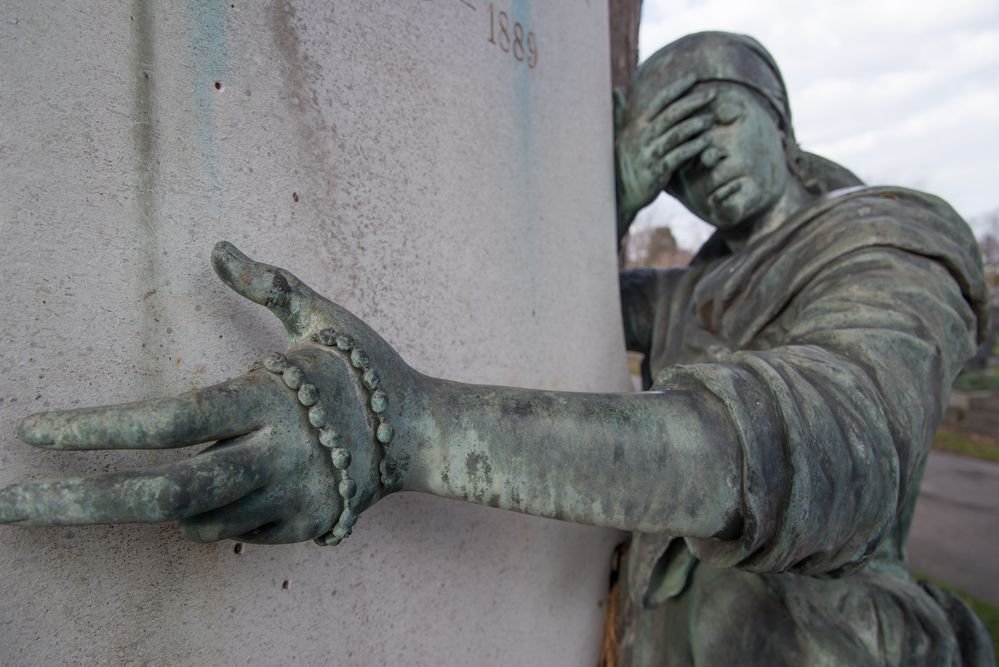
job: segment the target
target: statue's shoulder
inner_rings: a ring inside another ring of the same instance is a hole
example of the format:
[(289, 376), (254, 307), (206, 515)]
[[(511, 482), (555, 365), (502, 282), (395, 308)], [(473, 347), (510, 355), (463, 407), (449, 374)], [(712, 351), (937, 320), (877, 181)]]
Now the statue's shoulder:
[(961, 216), (944, 200), (936, 196), (925, 192), (897, 186), (858, 186), (833, 191), (820, 198), (813, 207), (812, 217), (819, 217), (825, 214), (851, 214), (851, 218), (890, 215), (906, 217), (914, 215), (919, 218), (935, 218), (941, 222), (957, 225), (967, 230), (967, 225)]
[(956, 279), (966, 298), (978, 315), (980, 329), (987, 320), (984, 316), (987, 292), (979, 246), (969, 225), (945, 200), (928, 193), (896, 186), (864, 186), (830, 193), (817, 202), (799, 223), (799, 234), (824, 251), (842, 254), (867, 248), (878, 248), (911, 253), (939, 263)]
[(788, 236), (815, 246), (823, 253), (852, 250), (865, 245), (888, 246), (934, 256), (946, 245), (950, 259), (973, 264), (980, 262), (977, 242), (968, 224), (945, 200), (928, 193), (896, 186), (858, 186), (830, 192), (796, 215), (782, 231)]

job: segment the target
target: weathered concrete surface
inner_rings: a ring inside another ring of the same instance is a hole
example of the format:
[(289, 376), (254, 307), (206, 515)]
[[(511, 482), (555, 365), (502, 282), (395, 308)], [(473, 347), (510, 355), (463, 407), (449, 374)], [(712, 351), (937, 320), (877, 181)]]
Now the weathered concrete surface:
[(999, 605), (999, 465), (959, 456), (933, 452), (930, 456), (917, 506), (909, 542), (909, 564), (912, 571), (936, 577), (991, 603)]
[[(5, 306), (0, 341), (0, 485), (18, 479), (129, 469), (189, 455), (182, 452), (77, 455), (35, 451), (13, 440), (14, 424), (31, 411), (157, 396), (236, 375), (267, 351), (283, 347), (284, 336), (271, 314), (229, 292), (213, 278), (207, 256), (213, 242), (227, 237), (252, 256), (287, 267), (374, 325), (418, 370), (458, 380), (582, 390), (627, 388), (617, 298), (606, 2), (494, 3), (534, 32), (540, 57), (534, 70), (489, 41), (487, 3), (480, 0), (313, 2), (133, 2), (127, 3), (5, 3), (0, 16), (0, 297)], [(597, 659), (609, 554), (618, 534), (424, 497), (395, 496), (362, 517), (352, 537), (334, 551), (308, 544), (274, 548), (187, 544), (172, 525), (0, 531), (0, 663), (315, 664), (590, 665)]]

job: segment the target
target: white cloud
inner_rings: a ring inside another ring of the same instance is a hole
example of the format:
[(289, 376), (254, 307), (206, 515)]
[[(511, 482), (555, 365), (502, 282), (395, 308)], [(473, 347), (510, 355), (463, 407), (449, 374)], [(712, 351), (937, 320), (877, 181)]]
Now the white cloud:
[[(702, 30), (725, 30), (753, 35), (772, 52), (783, 71), (790, 93), (797, 137), (805, 147), (839, 161), (869, 181), (918, 187), (946, 198), (966, 218), (999, 207), (996, 179), (999, 174), (999, 4), (993, 0), (951, 0), (945, 3), (910, 0), (843, 0), (838, 3), (779, 0), (644, 0), (640, 44), (642, 59), (682, 35)], [(647, 226), (665, 218), (690, 220), (690, 216), (661, 197), (637, 222)], [(672, 225), (679, 240), (704, 238), (705, 230), (676, 222)]]

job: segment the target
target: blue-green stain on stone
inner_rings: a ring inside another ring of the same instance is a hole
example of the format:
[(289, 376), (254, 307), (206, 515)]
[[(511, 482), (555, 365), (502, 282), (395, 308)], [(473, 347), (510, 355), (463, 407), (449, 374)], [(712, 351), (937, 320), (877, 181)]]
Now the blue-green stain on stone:
[(201, 153), (202, 160), (197, 160), (203, 170), (199, 177), (211, 188), (219, 183), (220, 167), (216, 143), (215, 128), (218, 123), (218, 97), (226, 91), (226, 82), (230, 80), (229, 59), (226, 29), (226, 12), (229, 8), (229, 3), (207, 2), (200, 0), (187, 0), (185, 10), (185, 17), (187, 22), (188, 54), (192, 61), (190, 86), (194, 128), (195, 144)]

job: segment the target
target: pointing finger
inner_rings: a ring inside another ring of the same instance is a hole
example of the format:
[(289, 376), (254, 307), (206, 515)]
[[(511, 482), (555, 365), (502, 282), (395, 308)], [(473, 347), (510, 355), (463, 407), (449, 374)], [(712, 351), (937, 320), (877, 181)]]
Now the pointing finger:
[(29, 444), (40, 447), (65, 450), (176, 448), (245, 434), (262, 426), (266, 401), (275, 394), (276, 383), (268, 374), (253, 373), (224, 383), (182, 394), (175, 397), (119, 405), (39, 413), (26, 417), (18, 427), (18, 437)]

